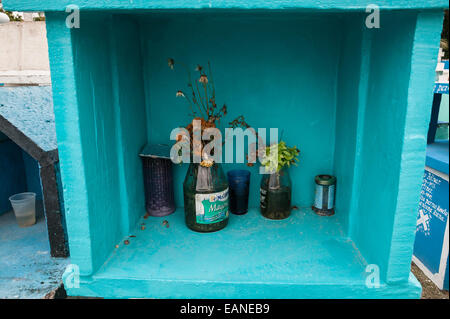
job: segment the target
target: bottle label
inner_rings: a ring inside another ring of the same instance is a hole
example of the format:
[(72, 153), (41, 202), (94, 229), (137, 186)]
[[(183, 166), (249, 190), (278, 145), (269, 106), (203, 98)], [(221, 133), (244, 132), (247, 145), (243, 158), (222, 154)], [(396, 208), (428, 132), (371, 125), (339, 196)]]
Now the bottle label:
[(334, 208), (334, 201), (335, 191), (335, 187), (334, 185), (330, 185), (328, 192), (328, 209), (330, 209)]
[(316, 183), (315, 196), (315, 201), (314, 206), (319, 209), (322, 209), (326, 210), (334, 208), (334, 201), (335, 185), (326, 186), (318, 185)]
[(228, 188), (221, 192), (216, 193), (204, 194), (195, 194), (196, 216), (196, 222), (200, 224), (211, 224), (216, 223), (228, 218)]
[(316, 185), (315, 192), (315, 201), (314, 206), (319, 209), (323, 209), (323, 186), (321, 185)]

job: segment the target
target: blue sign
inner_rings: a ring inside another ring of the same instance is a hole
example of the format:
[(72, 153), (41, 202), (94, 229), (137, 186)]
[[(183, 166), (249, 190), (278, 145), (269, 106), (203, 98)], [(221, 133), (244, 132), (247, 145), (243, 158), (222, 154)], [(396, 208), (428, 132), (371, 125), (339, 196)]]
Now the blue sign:
[[(433, 274), (439, 273), (444, 244), (444, 237), (447, 224), (449, 207), (449, 185), (448, 181), (426, 170), (424, 176), (421, 193), (416, 231), (416, 235), (414, 247), (414, 256)], [(448, 263), (446, 260), (447, 266), (448, 269)]]
[(449, 94), (449, 83), (435, 83), (434, 89), (434, 93), (447, 94)]

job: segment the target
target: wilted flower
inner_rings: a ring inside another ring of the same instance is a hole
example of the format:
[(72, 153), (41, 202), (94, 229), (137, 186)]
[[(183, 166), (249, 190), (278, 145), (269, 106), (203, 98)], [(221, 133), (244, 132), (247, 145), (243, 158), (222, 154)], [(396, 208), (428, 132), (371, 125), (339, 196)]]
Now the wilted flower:
[(174, 59), (170, 58), (168, 60), (168, 65), (173, 71), (174, 67)]
[(210, 159), (206, 159), (202, 161), (201, 161), (200, 165), (203, 167), (211, 167), (214, 163), (214, 161)]
[(209, 83), (208, 82), (208, 79), (206, 75), (204, 75), (204, 74), (200, 76), (199, 82), (205, 84)]
[[(188, 80), (188, 87), (187, 91), (176, 91), (176, 97), (181, 97), (185, 99), (190, 109), (190, 114), (197, 120), (201, 120), (201, 126), (202, 130), (209, 128), (216, 127), (216, 123), (220, 124), (220, 121), (223, 116), (227, 115), (227, 106), (223, 104), (222, 108), (216, 104), (214, 80), (209, 61), (206, 68), (197, 63), (195, 67), (196, 77), (191, 79), (191, 74), (188, 67), (177, 60), (177, 65), (178, 65), (187, 70)], [(183, 142), (190, 143), (191, 147), (193, 146), (193, 124), (189, 124), (186, 128), (188, 132), (187, 136), (177, 135), (176, 140), (179, 142)], [(243, 116), (230, 123), (232, 123), (234, 128), (242, 124), (243, 120)], [(202, 147), (199, 148), (195, 147), (192, 151), (194, 152), (194, 155), (202, 156)], [(168, 58), (168, 65), (173, 71), (174, 67), (174, 59)], [(202, 164), (205, 166), (212, 165), (213, 162), (207, 161)], [(202, 146), (206, 144), (202, 142)], [(198, 84), (200, 81), (201, 85)]]

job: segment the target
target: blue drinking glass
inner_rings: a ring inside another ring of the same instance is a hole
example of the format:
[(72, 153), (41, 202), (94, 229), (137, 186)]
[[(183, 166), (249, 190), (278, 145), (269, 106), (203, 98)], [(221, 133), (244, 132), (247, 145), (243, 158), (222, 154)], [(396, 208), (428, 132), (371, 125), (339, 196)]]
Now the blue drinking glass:
[(229, 186), (229, 205), (231, 213), (235, 214), (240, 215), (247, 213), (248, 209), (249, 188), (250, 180), (250, 171), (246, 170), (230, 170), (227, 174)]

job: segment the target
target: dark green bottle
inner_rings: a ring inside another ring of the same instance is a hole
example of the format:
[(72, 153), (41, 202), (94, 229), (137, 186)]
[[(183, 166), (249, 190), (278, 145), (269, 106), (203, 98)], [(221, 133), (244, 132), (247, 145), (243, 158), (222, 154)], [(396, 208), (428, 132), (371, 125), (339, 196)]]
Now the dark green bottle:
[(260, 206), (262, 215), (267, 218), (272, 219), (284, 219), (289, 217), (291, 212), (291, 182), (288, 169), (283, 167), (281, 170), (272, 174), (265, 174), (261, 180), (260, 197)]
[(197, 163), (190, 163), (183, 186), (184, 194), (184, 204), (186, 225), (191, 229), (198, 232), (211, 232), (219, 230), (225, 227), (228, 223), (228, 218), (229, 214), (228, 207), (229, 203), (228, 198), (228, 183), (220, 164), (214, 163), (210, 166), (203, 166)]

